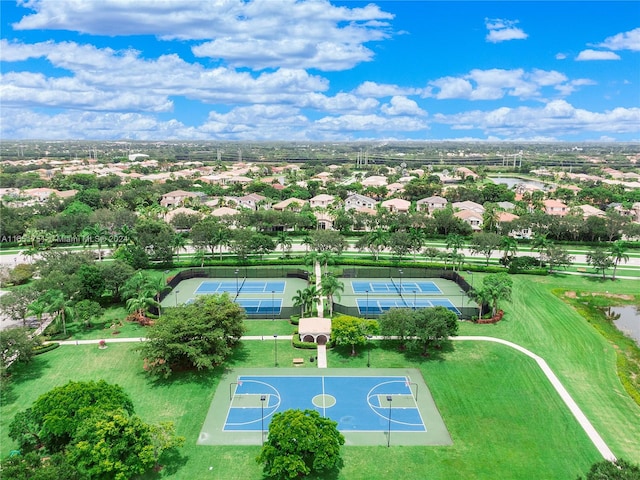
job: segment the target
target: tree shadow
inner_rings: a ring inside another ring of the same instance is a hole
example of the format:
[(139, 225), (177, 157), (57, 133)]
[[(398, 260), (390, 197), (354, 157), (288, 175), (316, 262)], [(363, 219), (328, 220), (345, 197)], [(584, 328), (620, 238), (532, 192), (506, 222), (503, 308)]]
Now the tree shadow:
[(18, 397), (15, 391), (15, 387), (25, 383), (34, 381), (44, 376), (46, 370), (50, 369), (50, 363), (48, 359), (44, 358), (45, 353), (33, 359), (28, 363), (17, 363), (11, 366), (8, 371), (8, 376), (2, 378), (0, 382), (0, 405), (3, 406), (9, 405), (17, 401)]

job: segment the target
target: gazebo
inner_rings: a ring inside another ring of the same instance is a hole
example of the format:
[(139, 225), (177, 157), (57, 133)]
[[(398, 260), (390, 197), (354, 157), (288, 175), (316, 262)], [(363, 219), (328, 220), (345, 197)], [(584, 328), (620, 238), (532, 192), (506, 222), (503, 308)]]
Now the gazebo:
[(331, 318), (315, 317), (309, 317), (307, 318), (300, 318), (298, 330), (299, 331), (300, 339), (304, 342), (311, 342), (316, 343), (319, 345), (326, 345), (330, 339), (331, 331)]

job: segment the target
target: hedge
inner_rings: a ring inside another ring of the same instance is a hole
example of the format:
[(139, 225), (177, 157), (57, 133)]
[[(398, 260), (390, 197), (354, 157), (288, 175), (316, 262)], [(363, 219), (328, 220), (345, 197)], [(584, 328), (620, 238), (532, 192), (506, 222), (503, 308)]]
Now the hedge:
[(61, 345), (58, 343), (50, 343), (43, 345), (37, 346), (32, 349), (33, 354), (35, 355), (39, 355), (50, 351), (55, 349), (59, 347)]
[(313, 342), (304, 342), (300, 340), (300, 338), (299, 334), (294, 334), (292, 340), (292, 344), (294, 348), (305, 349), (313, 350), (317, 349), (317, 344)]

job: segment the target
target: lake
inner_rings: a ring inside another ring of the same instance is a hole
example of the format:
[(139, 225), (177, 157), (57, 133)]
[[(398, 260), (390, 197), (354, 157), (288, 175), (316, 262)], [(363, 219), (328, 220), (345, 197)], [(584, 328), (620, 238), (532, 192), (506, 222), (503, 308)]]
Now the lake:
[(503, 184), (507, 185), (509, 189), (512, 189), (515, 185), (519, 184), (523, 184), (537, 187), (538, 188), (544, 188), (544, 183), (539, 181), (533, 180), (529, 180), (516, 177), (501, 176), (499, 177), (489, 177), (493, 182), (497, 184)]
[(627, 336), (634, 339), (640, 347), (640, 315), (636, 306), (630, 305), (631, 306), (608, 307), (608, 316), (613, 317), (612, 320), (618, 329)]

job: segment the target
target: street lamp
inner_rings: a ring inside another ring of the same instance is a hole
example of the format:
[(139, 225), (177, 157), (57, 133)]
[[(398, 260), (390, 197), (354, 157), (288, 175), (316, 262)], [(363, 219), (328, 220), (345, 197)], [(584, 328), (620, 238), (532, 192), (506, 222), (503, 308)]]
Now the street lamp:
[(261, 442), (263, 446), (264, 444), (264, 403), (266, 399), (266, 395), (261, 395), (260, 399), (261, 403)]
[(276, 368), (278, 365), (277, 346), (277, 334), (272, 336), (275, 338), (274, 339), (274, 364)]
[(365, 319), (368, 319), (369, 309), (369, 290), (366, 290), (366, 304)]
[(177, 297), (179, 292), (180, 291), (176, 289), (175, 292), (175, 305), (177, 308)]
[(272, 289), (271, 295), (272, 293), (271, 297), (272, 303), (271, 301), (272, 311), (272, 321), (276, 320), (275, 319), (275, 315), (274, 300), (274, 293), (275, 293)]
[(240, 295), (239, 294), (239, 289), (238, 278), (239, 270), (237, 269), (236, 268), (234, 274), (235, 272), (236, 284), (236, 296)]
[(400, 295), (402, 295), (402, 280), (403, 270), (401, 269), (398, 270), (400, 277)]
[(388, 442), (387, 447), (390, 447), (390, 441), (391, 421), (391, 408), (392, 396), (388, 395), (387, 396), (386, 398), (389, 404), (388, 423)]
[(368, 355), (367, 356), (367, 366), (369, 369), (370, 365), (370, 350), (371, 346), (370, 341), (372, 338), (372, 336), (371, 335), (367, 335), (367, 341), (368, 339), (367, 348), (368, 346), (367, 351)]
[(416, 302), (416, 291), (414, 288), (413, 292), (414, 296), (413, 308), (415, 311), (417, 307)]

